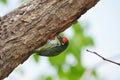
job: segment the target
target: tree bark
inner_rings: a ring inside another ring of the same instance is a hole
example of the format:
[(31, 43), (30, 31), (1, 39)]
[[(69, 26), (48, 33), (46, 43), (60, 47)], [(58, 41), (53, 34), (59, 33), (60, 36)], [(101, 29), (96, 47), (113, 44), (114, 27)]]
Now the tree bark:
[(0, 80), (8, 76), (13, 70), (16, 67), (20, 64), (24, 62), (31, 54), (31, 51), (45, 44), (48, 39), (55, 36), (66, 29), (67, 28), (73, 23), (84, 13), (89, 9), (95, 5), (99, 0), (32, 0), (22, 5), (16, 9), (11, 12), (0, 18)]

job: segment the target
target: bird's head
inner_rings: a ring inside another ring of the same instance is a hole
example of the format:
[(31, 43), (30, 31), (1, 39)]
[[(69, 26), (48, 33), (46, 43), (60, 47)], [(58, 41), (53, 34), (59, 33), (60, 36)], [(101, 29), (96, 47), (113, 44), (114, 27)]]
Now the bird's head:
[(57, 36), (58, 40), (60, 41), (61, 45), (67, 44), (69, 42), (67, 38), (65, 37)]

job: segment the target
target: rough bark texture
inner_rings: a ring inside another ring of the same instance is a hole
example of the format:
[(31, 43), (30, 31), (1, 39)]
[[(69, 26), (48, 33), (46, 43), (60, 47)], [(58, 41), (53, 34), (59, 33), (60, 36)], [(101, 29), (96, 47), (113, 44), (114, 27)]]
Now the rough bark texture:
[(8, 76), (11, 72), (16, 67), (20, 64), (24, 62), (31, 54), (30, 54), (34, 49), (43, 45), (50, 37), (54, 36), (59, 33), (63, 31), (68, 27), (75, 21), (84, 13), (89, 9), (95, 5), (98, 1), (99, 0), (31, 0), (31, 1), (22, 5), (18, 8), (4, 16), (0, 18), (0, 80)]

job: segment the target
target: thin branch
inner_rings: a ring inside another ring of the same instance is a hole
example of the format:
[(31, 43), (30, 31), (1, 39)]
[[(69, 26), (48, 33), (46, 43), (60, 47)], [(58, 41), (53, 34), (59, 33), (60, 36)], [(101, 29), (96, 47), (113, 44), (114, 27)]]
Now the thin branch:
[(109, 62), (117, 65), (120, 66), (120, 63), (110, 60), (100, 55), (96, 52), (91, 51), (87, 49), (86, 51), (94, 54), (98, 56), (104, 60), (104, 61), (108, 61)]

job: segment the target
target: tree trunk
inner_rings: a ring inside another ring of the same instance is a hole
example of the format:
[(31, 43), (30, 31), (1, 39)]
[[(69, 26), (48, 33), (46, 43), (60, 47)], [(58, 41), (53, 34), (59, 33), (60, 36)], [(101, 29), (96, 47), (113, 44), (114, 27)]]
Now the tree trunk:
[(32, 0), (22, 5), (18, 8), (11, 12), (0, 18), (0, 80), (8, 76), (15, 67), (22, 63), (31, 55), (31, 51), (45, 44), (45, 43), (50, 37), (54, 37), (55, 36), (66, 29), (67, 28), (73, 23), (84, 13), (89, 9), (95, 5), (99, 0)]

